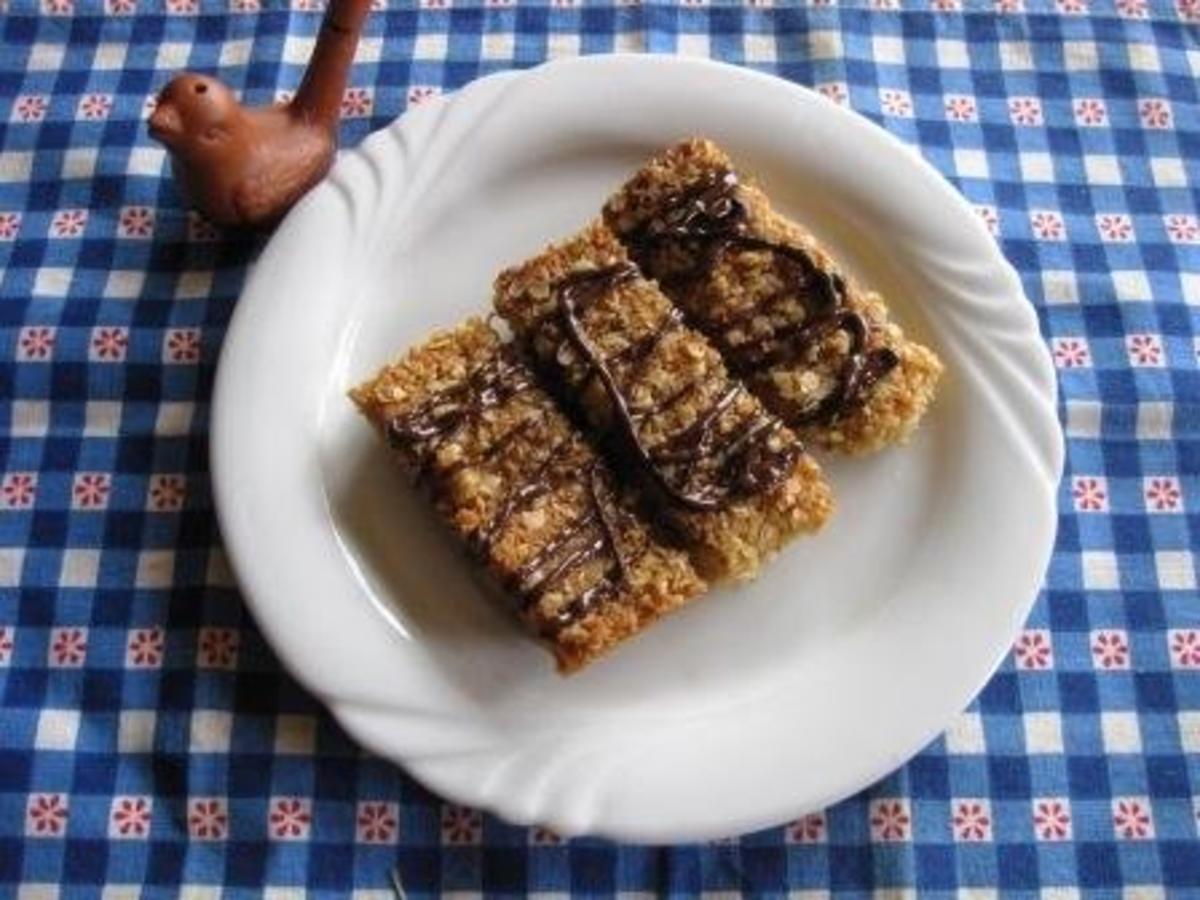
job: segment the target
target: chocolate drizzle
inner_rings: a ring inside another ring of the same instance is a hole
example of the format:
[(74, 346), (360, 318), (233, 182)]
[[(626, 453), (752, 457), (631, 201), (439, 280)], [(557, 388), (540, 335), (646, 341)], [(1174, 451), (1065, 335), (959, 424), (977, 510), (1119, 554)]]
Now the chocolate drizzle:
[[(693, 264), (662, 279), (668, 291), (688, 291), (711, 272), (726, 254), (761, 251), (772, 253), (783, 272), (783, 287), (747, 310), (717, 320), (698, 315), (696, 325), (718, 346), (733, 373), (750, 378), (779, 364), (800, 360), (837, 331), (846, 335), (849, 346), (834, 387), (816, 402), (781, 411), (790, 424), (802, 425), (831, 422), (864, 399), (868, 391), (900, 362), (894, 351), (886, 347), (868, 348), (869, 325), (862, 315), (846, 306), (846, 285), (839, 275), (821, 270), (803, 249), (749, 235), (747, 209), (737, 195), (737, 175), (728, 169), (708, 173), (691, 186), (663, 200), (657, 214), (624, 236), (633, 257), (651, 273), (657, 254), (678, 247), (694, 257)], [(798, 301), (805, 311), (801, 321), (773, 324), (769, 330), (734, 342), (729, 333), (780, 310), (789, 301)]]
[[(672, 306), (652, 331), (609, 356), (603, 357), (588, 336), (582, 317), (590, 305), (640, 275), (631, 263), (621, 263), (604, 268), (573, 273), (552, 286), (556, 308), (536, 324), (542, 328), (555, 319), (570, 343), (587, 364), (588, 376), (598, 378), (611, 404), (613, 414), (621, 426), (622, 444), (671, 502), (695, 511), (711, 511), (721, 508), (733, 498), (768, 490), (785, 479), (802, 451), (797, 442), (772, 440), (782, 423), (760, 411), (743, 419), (729, 432), (719, 429), (722, 417), (746, 390), (740, 383), (731, 384), (694, 422), (653, 447), (647, 447), (640, 437), (638, 424), (643, 418), (666, 411), (704, 386), (704, 378), (688, 381), (656, 404), (632, 407), (620, 382), (633, 383), (652, 353), (671, 332), (685, 328), (681, 312)], [(623, 378), (618, 378), (617, 366), (622, 369)]]
[[(550, 636), (583, 619), (627, 583), (632, 562), (621, 548), (619, 521), (623, 513), (615, 507), (610, 486), (596, 460), (579, 468), (578, 445), (568, 437), (552, 445), (526, 478), (511, 480), (490, 519), (469, 536), (468, 548), (485, 563), (514, 516), (541, 498), (583, 478), (585, 508), (504, 579), (504, 587), (519, 597), (521, 611), (528, 614), (555, 585), (562, 585), (589, 563), (603, 556), (605, 563), (602, 574), (558, 605), (541, 626)], [(487, 412), (535, 386), (529, 370), (506, 349), (483, 365), (462, 383), (438, 393), (419, 406), (390, 420), (387, 428), (390, 442), (414, 458), (419, 478), (437, 465), (438, 450), (481, 418)], [(438, 478), (442, 484), (465, 468), (486, 465), (514, 441), (532, 436), (541, 417), (534, 413), (503, 433), (473, 459), (460, 460), (443, 467)]]

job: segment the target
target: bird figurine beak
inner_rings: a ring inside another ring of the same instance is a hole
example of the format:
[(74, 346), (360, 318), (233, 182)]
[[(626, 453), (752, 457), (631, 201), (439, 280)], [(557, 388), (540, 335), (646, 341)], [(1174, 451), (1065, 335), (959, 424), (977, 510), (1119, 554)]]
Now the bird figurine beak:
[(169, 146), (183, 133), (182, 122), (177, 111), (167, 104), (160, 104), (151, 116), (148, 123), (148, 128), (152, 137)]

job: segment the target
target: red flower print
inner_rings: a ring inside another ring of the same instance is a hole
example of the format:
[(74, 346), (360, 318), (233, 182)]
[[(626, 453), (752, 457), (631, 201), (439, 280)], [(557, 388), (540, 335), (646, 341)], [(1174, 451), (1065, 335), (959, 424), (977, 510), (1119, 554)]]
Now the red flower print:
[(165, 635), (161, 627), (134, 629), (129, 633), (126, 656), (126, 666), (133, 668), (159, 668), (162, 664), (164, 655)]
[(199, 10), (199, 0), (167, 0), (166, 4), (168, 13), (175, 14), (196, 14)]
[(171, 474), (159, 474), (151, 477), (149, 491), (149, 506), (152, 510), (161, 512), (170, 511), (177, 511), (182, 508), (186, 494), (186, 480), (183, 475)]
[(1164, 217), (1164, 223), (1170, 242), (1190, 244), (1200, 243), (1200, 222), (1195, 215), (1172, 214)]
[(88, 220), (88, 214), (86, 210), (76, 209), (58, 211), (52, 219), (50, 235), (54, 237), (77, 237), (83, 234)]
[(1018, 667), (1027, 670), (1043, 670), (1049, 668), (1053, 665), (1053, 654), (1049, 631), (1040, 630), (1026, 630), (1019, 636), (1014, 646), (1014, 652)]
[(1056, 8), (1058, 12), (1065, 14), (1084, 14), (1088, 12), (1088, 5), (1087, 0), (1056, 0)]
[(231, 0), (231, 10), (235, 12), (256, 12), (261, 10), (261, 6), (259, 0)]
[(322, 11), (325, 7), (324, 0), (292, 0), (292, 9), (299, 11)]
[(181, 329), (171, 329), (165, 336), (163, 352), (163, 358), (165, 362), (176, 363), (194, 363), (199, 361), (201, 354), (200, 330), (196, 328), (185, 328)]
[(18, 349), (17, 358), (24, 361), (49, 359), (53, 350), (56, 338), (56, 331), (53, 327), (43, 326), (29, 326), (21, 329), (18, 340)]
[(1126, 337), (1126, 347), (1131, 364), (1136, 367), (1160, 367), (1166, 363), (1161, 339), (1158, 335), (1150, 334), (1133, 334)]
[(1033, 97), (1014, 97), (1009, 100), (1009, 111), (1011, 120), (1014, 124), (1028, 126), (1041, 125), (1044, 121), (1042, 108), (1040, 99)]
[(1073, 109), (1076, 124), (1083, 126), (1100, 126), (1107, 123), (1107, 109), (1103, 100), (1096, 98), (1082, 98), (1074, 100)]
[(98, 327), (93, 330), (90, 355), (93, 360), (106, 361), (120, 361), (125, 358), (128, 345), (128, 329), (121, 327)]
[(1154, 476), (1144, 479), (1144, 493), (1147, 510), (1153, 512), (1173, 512), (1182, 510), (1182, 491), (1178, 478), (1169, 476)]
[(1024, 11), (1024, 5), (1023, 0), (994, 0), (994, 7), (997, 12), (1004, 13), (1018, 13)]
[(534, 826), (530, 832), (530, 842), (535, 845), (540, 846), (554, 846), (563, 844), (563, 838), (550, 828), (543, 826)]
[(1092, 476), (1075, 476), (1072, 481), (1072, 494), (1076, 510), (1094, 512), (1108, 510), (1108, 499), (1106, 479)]
[(44, 120), (49, 104), (48, 98), (41, 95), (23, 95), (16, 98), (13, 108), (13, 120), (23, 122), (39, 122)]
[(344, 94), (341, 104), (341, 117), (346, 118), (361, 118), (370, 116), (373, 106), (373, 94), (369, 88), (356, 87), (347, 89)]
[(1041, 240), (1051, 240), (1056, 241), (1065, 239), (1066, 233), (1065, 224), (1062, 217), (1057, 211), (1032, 211), (1030, 215), (1031, 226), (1035, 237)]
[(107, 118), (113, 106), (113, 99), (111, 95), (101, 94), (88, 94), (81, 98), (78, 109), (78, 115), (85, 120), (99, 120)]
[(1116, 7), (1119, 15), (1128, 18), (1132, 18), (1143, 19), (1148, 17), (1148, 0), (1116, 0)]
[(36, 474), (27, 472), (6, 473), (0, 487), (0, 504), (6, 508), (27, 508), (33, 505), (36, 494), (37, 479)]
[(231, 670), (236, 667), (240, 640), (238, 632), (231, 628), (207, 627), (200, 629), (198, 640), (198, 666), (202, 668)]
[(147, 207), (137, 206), (123, 207), (119, 213), (118, 230), (118, 235), (127, 238), (146, 238), (151, 237), (154, 229), (155, 219), (154, 210)]
[(152, 802), (151, 797), (139, 796), (118, 796), (113, 799), (110, 813), (109, 836), (113, 838), (144, 838), (149, 834), (151, 820)]
[(873, 9), (886, 10), (897, 10), (901, 8), (900, 4), (900, 0), (872, 0), (871, 4)]
[(1128, 639), (1125, 631), (1115, 630), (1100, 630), (1092, 633), (1090, 644), (1094, 667), (1105, 670), (1124, 670), (1129, 668), (1130, 657)]
[(836, 104), (844, 106), (848, 104), (848, 85), (844, 82), (824, 82), (816, 85), (816, 90), (822, 95)]
[(482, 815), (478, 810), (451, 804), (443, 805), (441, 820), (441, 835), (444, 843), (455, 844), (479, 844), (482, 838)]
[(869, 808), (869, 816), (871, 839), (877, 842), (907, 841), (911, 835), (911, 816), (907, 799), (897, 798), (887, 798), (872, 801)]
[(485, 0), (485, 7), (502, 8), (511, 7), (516, 4), (516, 0)]
[(25, 835), (33, 837), (56, 837), (65, 833), (69, 812), (67, 796), (60, 793), (37, 793), (30, 795), (27, 801)]
[(1182, 21), (1192, 23), (1200, 23), (1200, 0), (1176, 0), (1176, 10)]
[(74, 11), (74, 5), (73, 0), (42, 0), (41, 8), (44, 13), (52, 15), (71, 15)]
[(1089, 367), (1091, 363), (1090, 350), (1085, 339), (1074, 337), (1068, 338), (1057, 338), (1052, 341), (1052, 348), (1053, 356), (1056, 366), (1060, 368), (1076, 368)]
[(1172, 666), (1181, 669), (1200, 669), (1200, 630), (1192, 629), (1173, 629), (1168, 632), (1168, 637)]
[(421, 8), (432, 9), (444, 9), (450, 7), (450, 0), (420, 0), (420, 4)]
[(386, 844), (393, 843), (397, 840), (399, 829), (399, 809), (397, 804), (379, 801), (363, 801), (358, 804), (356, 819), (356, 838), (358, 842), (372, 844)]
[(989, 205), (975, 205), (974, 209), (976, 213), (983, 221), (989, 232), (994, 236), (999, 236), (999, 217), (997, 208)]
[(106, 473), (80, 473), (75, 476), (73, 486), (73, 507), (82, 509), (99, 508), (106, 505), (111, 489), (111, 476)]
[(947, 118), (953, 121), (977, 121), (977, 108), (974, 98), (963, 95), (947, 95), (944, 104)]
[(818, 843), (826, 841), (827, 824), (824, 812), (819, 812), (804, 816), (786, 826), (785, 837), (789, 842), (798, 843)]
[(418, 85), (410, 87), (407, 93), (406, 99), (409, 106), (416, 106), (428, 101), (436, 96), (440, 93), (437, 87)]
[(910, 95), (904, 91), (893, 89), (883, 89), (880, 93), (882, 110), (885, 114), (897, 117), (911, 117), (913, 113), (913, 107)]
[(10, 663), (14, 645), (13, 629), (7, 626), (0, 626), (0, 665), (6, 666)]
[(219, 236), (218, 228), (196, 211), (189, 211), (188, 218), (188, 241), (193, 242), (209, 242), (217, 240)]
[(302, 840), (307, 838), (311, 827), (311, 801), (306, 799), (290, 797), (272, 799), (269, 815), (270, 837), (281, 840)]
[(1157, 98), (1149, 98), (1138, 101), (1139, 116), (1143, 126), (1150, 129), (1166, 129), (1172, 126), (1173, 119), (1171, 107), (1167, 100)]
[(962, 7), (961, 0), (933, 0), (932, 6), (935, 11), (942, 12), (951, 12), (960, 11)]
[(54, 667), (65, 668), (77, 668), (83, 665), (86, 657), (87, 647), (87, 629), (79, 627), (65, 627), (53, 629), (50, 635), (49, 664)]
[(1124, 214), (1102, 214), (1096, 216), (1097, 229), (1103, 241), (1110, 242), (1132, 242), (1134, 235), (1134, 230), (1131, 217)]
[(992, 822), (989, 801), (979, 799), (959, 800), (954, 808), (952, 820), (955, 839), (960, 841), (977, 842), (990, 840), (992, 835)]
[(137, 0), (106, 0), (105, 5), (105, 11), (110, 14), (119, 15), (127, 15), (136, 12), (137, 4)]
[(0, 241), (10, 241), (15, 240), (19, 233), (22, 218), (20, 213), (14, 212), (0, 212)]
[(220, 798), (195, 798), (190, 801), (188, 817), (188, 831), (191, 838), (199, 840), (224, 840), (228, 832), (228, 815), (225, 801)]
[(1039, 840), (1048, 841), (1070, 840), (1072, 832), (1071, 818), (1068, 801), (1062, 798), (1036, 798), (1033, 802), (1034, 829)]
[(1143, 839), (1152, 837), (1154, 832), (1149, 803), (1145, 798), (1130, 798), (1113, 798), (1112, 805), (1114, 830), (1119, 838), (1128, 839)]

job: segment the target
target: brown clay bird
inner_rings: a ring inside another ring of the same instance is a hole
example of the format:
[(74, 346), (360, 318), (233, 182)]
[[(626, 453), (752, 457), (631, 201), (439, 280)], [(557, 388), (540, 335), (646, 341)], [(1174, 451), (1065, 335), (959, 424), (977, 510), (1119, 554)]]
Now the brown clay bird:
[(214, 78), (189, 72), (177, 76), (162, 91), (148, 125), (151, 136), (165, 145), (171, 155), (173, 171), (187, 199), (216, 224), (257, 228), (273, 226), (293, 204), (325, 175), (332, 163), (336, 148), (340, 106), (363, 25), (372, 0), (332, 0), (323, 22), (310, 63), (294, 98), (287, 105), (250, 109), (241, 106), (229, 88)]

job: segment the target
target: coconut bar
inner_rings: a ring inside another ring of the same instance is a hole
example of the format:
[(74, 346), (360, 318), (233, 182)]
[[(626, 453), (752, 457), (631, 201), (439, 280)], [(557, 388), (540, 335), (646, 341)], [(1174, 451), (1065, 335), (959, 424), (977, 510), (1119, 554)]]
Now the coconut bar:
[(853, 454), (868, 453), (907, 439), (931, 402), (943, 367), (934, 352), (908, 338), (890, 318), (884, 300), (836, 269), (835, 263), (808, 231), (775, 211), (760, 188), (737, 173), (729, 157), (711, 141), (696, 138), (675, 146), (649, 162), (605, 204), (604, 218), (639, 266), (683, 309), (690, 323), (713, 340), (729, 366), (767, 406), (804, 437), (827, 448)]
[(705, 590), (684, 553), (661, 545), (634, 516), (605, 465), (540, 388), (512, 345), (507, 345), (479, 318), (440, 333), (351, 392), (352, 399), (390, 445), (401, 464), (430, 495), (439, 514), (514, 601), (525, 624), (550, 646), (563, 673), (576, 670)]
[(686, 326), (679, 310), (632, 264), (614, 234), (597, 222), (578, 235), (501, 274), (496, 281), (496, 308), (538, 364), (545, 383), (556, 385), (560, 396), (594, 431), (598, 441), (629, 473), (662, 521), (681, 538), (701, 576), (715, 580), (753, 577), (761, 564), (794, 535), (821, 527), (832, 510), (832, 493), (817, 464), (805, 452), (794, 434), (727, 372), (719, 354), (701, 334)]

